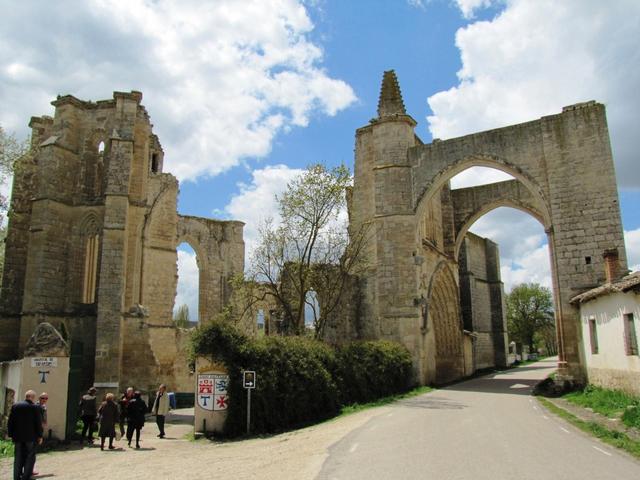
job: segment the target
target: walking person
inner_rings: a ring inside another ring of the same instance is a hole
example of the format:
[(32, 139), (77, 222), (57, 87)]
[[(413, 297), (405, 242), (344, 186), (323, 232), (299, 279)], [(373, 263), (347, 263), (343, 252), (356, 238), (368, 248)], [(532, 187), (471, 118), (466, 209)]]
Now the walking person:
[(30, 390), (25, 393), (25, 400), (17, 403), (12, 406), (8, 421), (8, 434), (13, 440), (15, 449), (14, 460), (14, 480), (30, 480), (32, 475), (36, 457), (36, 445), (41, 444), (43, 439), (42, 418), (41, 409), (34, 402), (36, 395), (36, 391)]
[(97, 390), (95, 387), (91, 387), (88, 391), (82, 398), (79, 404), (80, 412), (80, 417), (83, 423), (83, 427), (81, 437), (81, 444), (83, 444), (88, 431), (88, 443), (92, 445), (93, 441), (94, 426), (97, 416), (97, 411), (96, 394)]
[[(40, 411), (42, 419), (43, 437), (47, 434), (48, 426), (47, 415), (47, 411), (48, 395), (46, 392), (42, 392), (39, 397), (38, 402), (35, 403), (40, 407)], [(35, 467), (35, 462), (34, 465), (32, 475), (35, 476), (39, 475), (39, 473)]]
[(158, 437), (162, 439), (165, 437), (165, 432), (164, 428), (165, 422), (165, 417), (168, 413), (170, 408), (169, 398), (166, 392), (166, 386), (163, 384), (161, 384), (157, 392), (155, 400), (153, 404), (152, 412), (156, 415), (156, 421), (159, 431)]
[(128, 424), (126, 433), (128, 442), (128, 446), (131, 446), (134, 430), (136, 437), (136, 449), (140, 449), (140, 439), (141, 429), (143, 428), (145, 420), (145, 415), (148, 409), (146, 404), (141, 397), (141, 393), (135, 390), (133, 399), (129, 401), (127, 408), (127, 416)]
[(99, 435), (101, 442), (100, 446), (101, 450), (104, 450), (105, 439), (108, 437), (109, 441), (108, 449), (112, 450), (115, 449), (113, 442), (115, 435), (115, 426), (119, 417), (118, 405), (114, 402), (114, 395), (111, 393), (107, 393), (105, 401), (101, 405), (98, 411), (100, 420)]
[(133, 397), (134, 391), (134, 387), (128, 387), (126, 391), (119, 401), (120, 413), (119, 425), (120, 427), (120, 436), (123, 437), (125, 436), (125, 426), (127, 419), (127, 407), (129, 402)]

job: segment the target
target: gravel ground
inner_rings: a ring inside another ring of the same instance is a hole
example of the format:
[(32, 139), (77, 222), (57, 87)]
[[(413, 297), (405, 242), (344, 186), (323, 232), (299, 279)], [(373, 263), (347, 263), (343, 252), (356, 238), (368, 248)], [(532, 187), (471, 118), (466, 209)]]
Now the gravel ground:
[[(189, 411), (176, 411), (170, 414), (166, 428), (167, 438), (161, 440), (156, 437), (158, 430), (153, 420), (146, 423), (142, 433), (141, 450), (130, 449), (123, 440), (116, 442), (118, 450), (102, 451), (96, 446), (80, 449), (42, 454), (37, 457), (38, 478), (67, 479), (98, 478), (117, 478), (158, 480), (179, 478), (206, 479), (216, 477), (239, 479), (312, 479), (317, 476), (327, 455), (327, 449), (354, 429), (359, 427), (371, 418), (385, 413), (389, 407), (382, 407), (367, 410), (310, 427), (270, 437), (231, 442), (220, 442), (204, 440), (190, 441), (185, 438), (194, 428), (183, 421), (189, 418)], [(0, 479), (11, 479), (13, 459), (2, 459), (0, 463)]]

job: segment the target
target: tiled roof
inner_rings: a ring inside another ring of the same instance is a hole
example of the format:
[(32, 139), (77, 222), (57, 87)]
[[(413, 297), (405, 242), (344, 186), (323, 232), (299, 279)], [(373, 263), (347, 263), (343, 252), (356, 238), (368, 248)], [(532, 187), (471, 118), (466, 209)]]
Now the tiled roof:
[(606, 283), (593, 289), (587, 291), (572, 298), (570, 302), (576, 304), (579, 303), (584, 303), (600, 296), (612, 293), (622, 293), (631, 290), (640, 290), (640, 271), (638, 272), (634, 272), (620, 279), (610, 283)]

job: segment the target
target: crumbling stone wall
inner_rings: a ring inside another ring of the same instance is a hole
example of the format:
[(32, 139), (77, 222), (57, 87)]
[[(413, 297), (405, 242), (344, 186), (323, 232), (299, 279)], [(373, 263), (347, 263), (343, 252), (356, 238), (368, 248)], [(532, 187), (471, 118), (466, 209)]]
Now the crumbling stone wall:
[[(189, 391), (194, 387), (188, 368), (185, 349), (188, 333), (174, 327), (172, 316), (177, 280), (177, 244), (186, 236), (195, 240), (207, 274), (202, 278), (200, 289), (207, 315), (217, 314), (231, 298), (225, 281), (243, 268), (244, 247), (241, 222), (227, 222), (178, 216), (177, 209), (178, 181), (171, 175), (163, 172), (164, 154), (138, 92), (115, 92), (111, 100), (87, 102), (68, 95), (54, 100), (55, 116), (31, 119), (34, 154), (19, 160), (14, 182), (9, 219), (4, 277), (0, 301), (0, 360), (21, 356), (26, 341), (39, 323), (47, 321), (68, 334), (70, 342), (83, 344), (84, 359), (83, 384), (95, 383), (105, 389), (116, 391), (132, 385), (145, 390), (163, 381), (173, 389)], [(205, 226), (198, 233), (193, 225)]]
[(500, 267), (498, 245), (491, 241), (468, 232), (461, 245), (458, 262), (460, 282), (461, 306), (464, 329), (470, 332), (474, 332), (475, 336), (473, 353), (475, 368), (480, 369), (507, 365), (507, 355), (508, 347), (504, 290), (500, 275)]

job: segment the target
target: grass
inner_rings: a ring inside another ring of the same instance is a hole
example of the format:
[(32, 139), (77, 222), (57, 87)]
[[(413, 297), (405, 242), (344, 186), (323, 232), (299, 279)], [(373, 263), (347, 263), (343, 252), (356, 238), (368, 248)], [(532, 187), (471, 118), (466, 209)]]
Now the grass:
[(544, 398), (538, 397), (538, 401), (544, 405), (549, 410), (560, 417), (564, 419), (579, 429), (596, 437), (605, 443), (625, 451), (635, 457), (640, 459), (640, 442), (634, 440), (630, 438), (624, 433), (610, 430), (596, 423), (584, 421), (578, 418), (572, 414), (558, 407)]
[(0, 458), (11, 457), (13, 456), (14, 450), (14, 446), (12, 441), (10, 440), (0, 439)]
[(407, 392), (382, 398), (365, 404), (354, 404), (346, 406), (342, 408), (338, 417), (351, 414), (365, 410), (386, 405), (402, 399), (410, 398), (432, 391), (433, 388), (425, 386), (421, 386)]
[(611, 418), (621, 418), (623, 423), (629, 427), (640, 428), (640, 398), (632, 396), (620, 391), (605, 389), (593, 386), (589, 386), (582, 391), (574, 392), (565, 395), (563, 398), (572, 403), (583, 407), (592, 409), (593, 411)]

